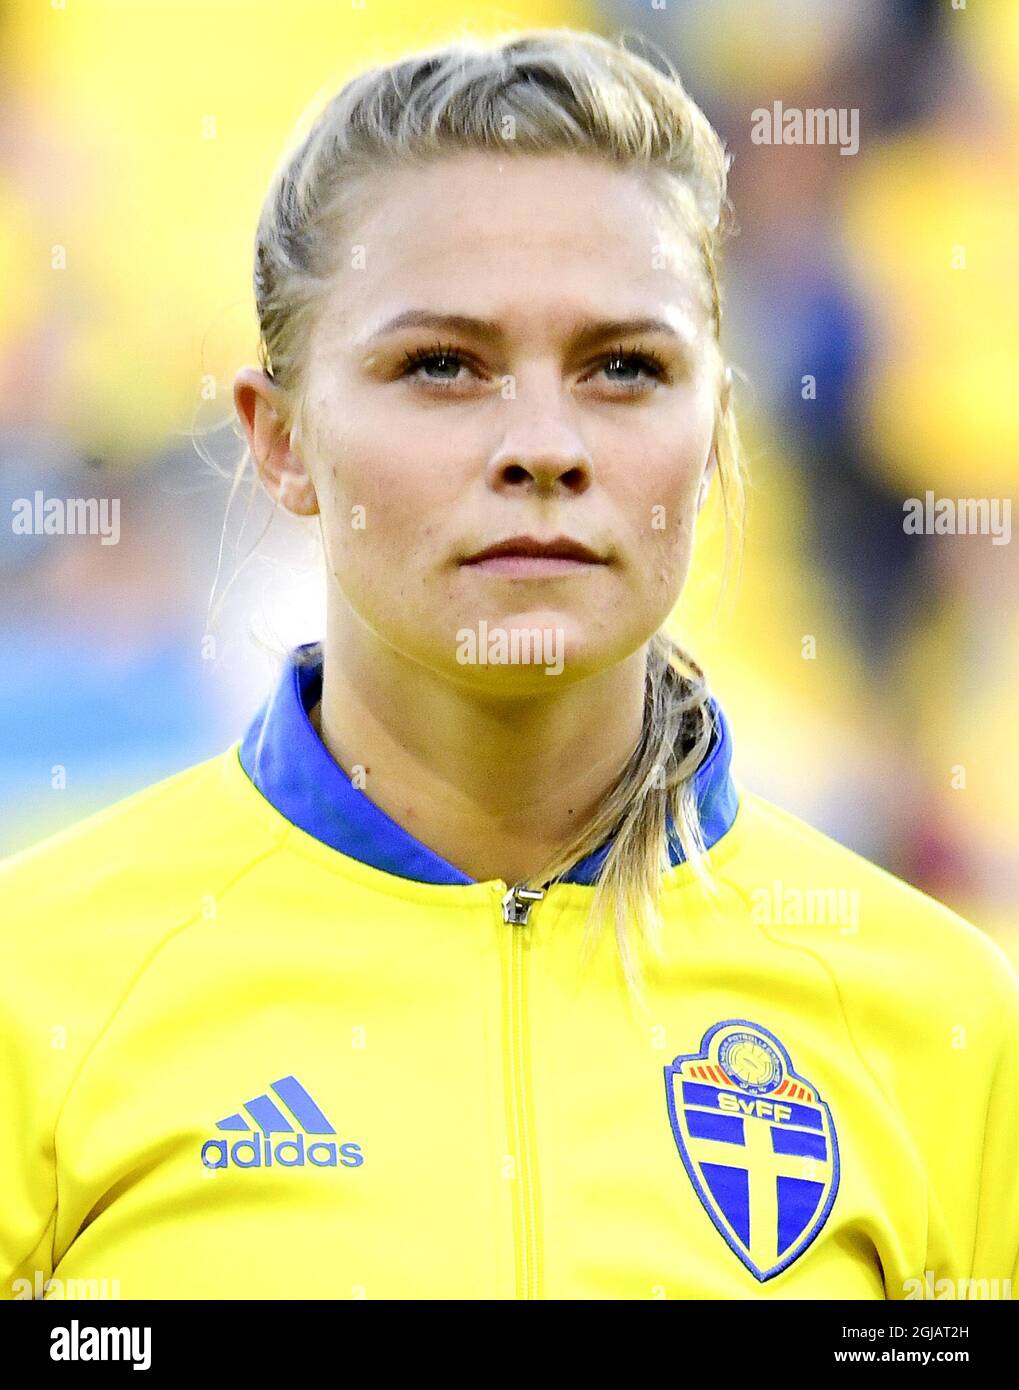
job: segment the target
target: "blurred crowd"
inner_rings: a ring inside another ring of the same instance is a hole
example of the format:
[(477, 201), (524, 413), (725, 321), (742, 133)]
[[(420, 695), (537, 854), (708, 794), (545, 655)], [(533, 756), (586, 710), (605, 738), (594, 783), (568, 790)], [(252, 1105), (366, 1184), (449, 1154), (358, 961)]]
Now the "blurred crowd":
[[(170, 12), (98, 0), (89, 5), (0, 8), (0, 514), (32, 495), (121, 498), (120, 540), (20, 534), (0, 524), (0, 854), (11, 852), (136, 788), (219, 751), (238, 736), (272, 680), (272, 651), (321, 635), (321, 582), (312, 530), (237, 497), (221, 545), (231, 466), (240, 455), (229, 389), (237, 366), (257, 359), (249, 264), (255, 221), (270, 172), (297, 118), (349, 71), (456, 32), (558, 23), (629, 34), (671, 60), (730, 148), (735, 227), (723, 259), (723, 339), (734, 366), (751, 480), (743, 561), (722, 586), (724, 536), (717, 497), (704, 515), (694, 568), (672, 626), (705, 667), (735, 730), (735, 769), (744, 782), (969, 916), (1019, 961), (1019, 541), (995, 544), (989, 535), (907, 534), (902, 513), (907, 498), (1016, 498), (1019, 457), (1019, 145), (1019, 6), (1009, 0), (846, 0), (687, 0), (498, 5), (489, 21), (479, 6), (347, 8), (304, 0), (278, 5), (182, 2)], [(858, 112), (859, 147), (755, 142), (755, 113), (775, 106)], [(208, 605), (218, 573), (222, 611), (212, 627)]]

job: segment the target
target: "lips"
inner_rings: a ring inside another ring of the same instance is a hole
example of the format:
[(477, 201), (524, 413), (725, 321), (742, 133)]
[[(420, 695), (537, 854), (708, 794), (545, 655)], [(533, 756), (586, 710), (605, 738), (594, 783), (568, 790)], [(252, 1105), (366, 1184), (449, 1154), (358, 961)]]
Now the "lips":
[(592, 564), (604, 564), (604, 558), (572, 537), (560, 536), (545, 540), (529, 536), (514, 536), (496, 543), (466, 558), (461, 563), (471, 565), (494, 559), (513, 557), (519, 558), (563, 560)]

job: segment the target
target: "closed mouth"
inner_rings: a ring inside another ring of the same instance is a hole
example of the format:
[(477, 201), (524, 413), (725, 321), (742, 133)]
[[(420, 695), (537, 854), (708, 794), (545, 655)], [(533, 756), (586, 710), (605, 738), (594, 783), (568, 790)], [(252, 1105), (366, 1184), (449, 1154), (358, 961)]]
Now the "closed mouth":
[(494, 544), (464, 559), (461, 563), (468, 565), (477, 564), (486, 560), (505, 557), (553, 559), (594, 564), (606, 563), (603, 557), (573, 538), (561, 536), (544, 541), (528, 536), (515, 536)]

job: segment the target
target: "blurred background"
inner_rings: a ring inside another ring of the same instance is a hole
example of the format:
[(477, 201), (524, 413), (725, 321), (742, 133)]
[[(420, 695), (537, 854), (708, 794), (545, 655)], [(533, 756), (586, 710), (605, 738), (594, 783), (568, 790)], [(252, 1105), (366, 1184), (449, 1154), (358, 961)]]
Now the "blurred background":
[[(671, 58), (731, 150), (736, 230), (724, 255), (724, 340), (743, 377), (738, 398), (752, 476), (743, 569), (721, 584), (725, 546), (717, 497), (703, 516), (695, 564), (673, 627), (706, 668), (735, 731), (735, 768), (742, 781), (965, 914), (1019, 960), (1019, 543), (994, 544), (990, 535), (906, 535), (902, 507), (908, 497), (1016, 498), (1019, 445), (1019, 4), (1006, 0), (682, 0), (415, 5), (377, 0), (179, 0), (167, 7), (122, 0), (0, 0), (0, 855), (11, 853), (154, 780), (220, 751), (239, 736), (274, 680), (274, 650), (320, 637), (323, 606), (314, 532), (240, 493), (226, 516), (230, 473), (241, 453), (230, 393), (236, 368), (258, 360), (250, 278), (254, 227), (272, 169), (300, 120), (358, 68), (455, 35), (552, 23), (645, 37)], [(119, 540), (17, 532), (15, 501), (43, 497), (119, 498)], [(859, 111), (859, 146), (754, 144), (755, 110), (839, 108)], [(214, 586), (222, 608), (213, 627), (207, 610)]]

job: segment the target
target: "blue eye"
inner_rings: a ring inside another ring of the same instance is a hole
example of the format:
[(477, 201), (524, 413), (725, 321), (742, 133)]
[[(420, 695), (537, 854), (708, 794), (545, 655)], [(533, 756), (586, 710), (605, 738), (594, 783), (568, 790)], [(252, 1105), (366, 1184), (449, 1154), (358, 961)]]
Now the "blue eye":
[[(606, 372), (610, 381), (622, 388), (623, 395), (645, 391), (650, 383), (669, 382), (669, 372), (664, 362), (655, 352), (645, 349), (627, 349), (620, 347), (607, 354), (593, 370)], [(467, 357), (458, 349), (446, 344), (436, 343), (430, 346), (413, 349), (403, 355), (400, 377), (418, 376), (435, 384), (456, 384), (464, 367), (473, 370)], [(621, 371), (632, 375), (608, 375)]]
[[(600, 365), (602, 370), (607, 372), (618, 367), (632, 371), (644, 371), (657, 381), (667, 380), (667, 373), (664, 362), (655, 354), (644, 350), (627, 350), (619, 349), (612, 352)], [(618, 377), (610, 378), (628, 389), (641, 386), (642, 382), (639, 376), (623, 379)]]
[(439, 345), (426, 348), (417, 349), (405, 353), (401, 375), (406, 376), (413, 375), (419, 368), (437, 364), (444, 367), (452, 366), (455, 372), (451, 375), (444, 373), (436, 377), (432, 375), (431, 380), (456, 381), (459, 368), (465, 364), (465, 360), (461, 354), (454, 349)]

